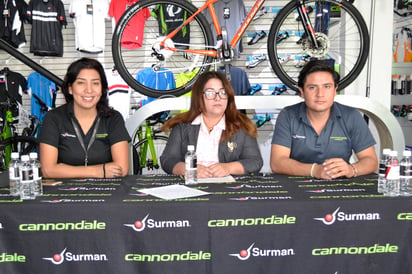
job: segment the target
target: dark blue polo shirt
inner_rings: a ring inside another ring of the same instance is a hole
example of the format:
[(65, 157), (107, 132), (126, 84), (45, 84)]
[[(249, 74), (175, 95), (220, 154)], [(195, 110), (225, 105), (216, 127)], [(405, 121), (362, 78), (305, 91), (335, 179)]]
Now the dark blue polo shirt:
[[(47, 113), (43, 121), (39, 137), (39, 142), (51, 145), (58, 149), (58, 163), (63, 163), (71, 165), (85, 165), (85, 153), (76, 134), (75, 130), (71, 121), (71, 117), (74, 117), (73, 108), (73, 103), (68, 103), (52, 110)], [(112, 115), (105, 117), (100, 113), (101, 118), (95, 140), (92, 144), (88, 152), (88, 165), (94, 165), (112, 161), (111, 150), (111, 146), (116, 143), (122, 141), (130, 141), (129, 135), (125, 127), (124, 121), (121, 115), (117, 110)], [(84, 134), (75, 118), (83, 138), (86, 149), (91, 139), (95, 122), (88, 132)]]
[(375, 145), (375, 141), (364, 119), (359, 111), (351, 107), (340, 104), (336, 102), (333, 104), (330, 117), (320, 135), (318, 135), (311, 125), (306, 114), (306, 104), (302, 102), (291, 106), (285, 107), (278, 115), (272, 140), (272, 144), (282, 145), (291, 149), (291, 158), (304, 163), (314, 163), (322, 164), (326, 159), (335, 158), (342, 158), (348, 162), (353, 152), (357, 153), (371, 146)]

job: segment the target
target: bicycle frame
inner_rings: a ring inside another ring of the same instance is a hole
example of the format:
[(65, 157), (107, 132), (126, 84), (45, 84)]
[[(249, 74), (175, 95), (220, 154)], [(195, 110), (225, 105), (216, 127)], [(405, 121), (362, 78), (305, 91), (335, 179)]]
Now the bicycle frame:
[[(208, 8), (210, 12), (213, 24), (215, 28), (217, 36), (218, 41), (222, 39), (222, 30), (213, 4), (219, 0), (207, 0), (205, 4), (198, 8), (198, 10), (182, 23), (182, 25), (167, 35), (164, 40), (159, 44), (167, 50), (170, 50), (175, 52), (182, 51), (176, 48), (171, 48), (166, 46), (165, 43), (167, 39), (171, 39), (185, 26), (195, 18), (198, 14), (202, 12)], [(233, 49), (237, 45), (239, 41), (257, 13), (265, 2), (265, 0), (257, 0), (254, 4), (236, 32), (236, 33), (229, 44)], [(304, 30), (306, 34), (309, 38), (312, 43), (314, 48), (318, 48), (318, 44), (316, 40), (316, 36), (315, 31), (313, 27), (307, 14), (307, 10), (305, 6), (305, 0), (296, 0), (298, 5), (298, 14), (301, 19), (304, 26), (305, 26)], [(204, 55), (213, 57), (217, 58), (218, 56), (219, 58), (217, 49), (213, 50), (201, 50), (187, 49), (182, 52)]]
[[(0, 135), (1, 140), (5, 140), (11, 137), (12, 137), (12, 130), (10, 126), (11, 123), (13, 123), (13, 118), (12, 111), (8, 109), (6, 109), (5, 111), (4, 109), (3, 117), (5, 117), (3, 123), (3, 129)], [(3, 157), (5, 166), (4, 168), (7, 168), (11, 158), (12, 147), (11, 143), (3, 148), (2, 149), (2, 153), (1, 157)]]
[(145, 123), (144, 128), (145, 126), (145, 133), (143, 137), (143, 131), (142, 126), (140, 126), (137, 132), (137, 137), (138, 135), (139, 140), (143, 140), (145, 137), (148, 141), (144, 143), (142, 148), (140, 150), (140, 165), (142, 168), (147, 166), (147, 162), (146, 158), (147, 158), (148, 149), (150, 149), (150, 152), (152, 156), (153, 166), (159, 166), (159, 162), (157, 157), (153, 140), (153, 137), (154, 133), (149, 123), (146, 119)]

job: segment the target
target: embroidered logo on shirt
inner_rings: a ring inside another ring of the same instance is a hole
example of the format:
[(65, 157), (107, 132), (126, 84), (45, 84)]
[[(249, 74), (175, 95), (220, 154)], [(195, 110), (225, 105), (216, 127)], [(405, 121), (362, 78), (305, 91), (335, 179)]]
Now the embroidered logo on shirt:
[(108, 135), (108, 133), (99, 133), (101, 134), (96, 134), (96, 138), (100, 138), (98, 139), (102, 138), (106, 138)]
[(291, 136), (295, 139), (306, 139), (306, 136), (302, 136), (298, 135), (294, 134), (296, 135)]
[(331, 136), (330, 138), (331, 140), (340, 141), (346, 141), (347, 139), (347, 137), (345, 136)]
[(62, 137), (66, 137), (77, 138), (76, 135), (71, 134), (67, 133), (62, 133), (61, 135)]

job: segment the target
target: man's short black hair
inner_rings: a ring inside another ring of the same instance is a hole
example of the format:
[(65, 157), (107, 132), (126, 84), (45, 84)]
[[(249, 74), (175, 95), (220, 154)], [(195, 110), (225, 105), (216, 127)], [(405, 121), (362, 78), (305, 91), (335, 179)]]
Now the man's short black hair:
[(298, 78), (298, 86), (303, 89), (304, 84), (308, 75), (315, 72), (329, 72), (332, 76), (334, 80), (335, 87), (336, 87), (340, 79), (340, 75), (335, 70), (333, 65), (329, 61), (325, 60), (312, 60), (307, 63), (301, 71)]

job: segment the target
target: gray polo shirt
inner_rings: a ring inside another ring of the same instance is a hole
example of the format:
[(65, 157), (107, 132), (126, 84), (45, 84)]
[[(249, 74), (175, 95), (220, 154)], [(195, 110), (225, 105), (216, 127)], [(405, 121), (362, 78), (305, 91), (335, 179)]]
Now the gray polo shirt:
[(311, 125), (306, 114), (306, 104), (302, 102), (283, 109), (278, 116), (272, 140), (272, 144), (282, 145), (291, 149), (291, 158), (304, 163), (323, 163), (326, 159), (335, 158), (342, 158), (348, 162), (353, 152), (357, 153), (371, 146), (375, 145), (375, 141), (367, 125), (360, 112), (351, 107), (340, 104), (336, 102), (332, 105), (331, 115), (320, 135), (318, 135)]

